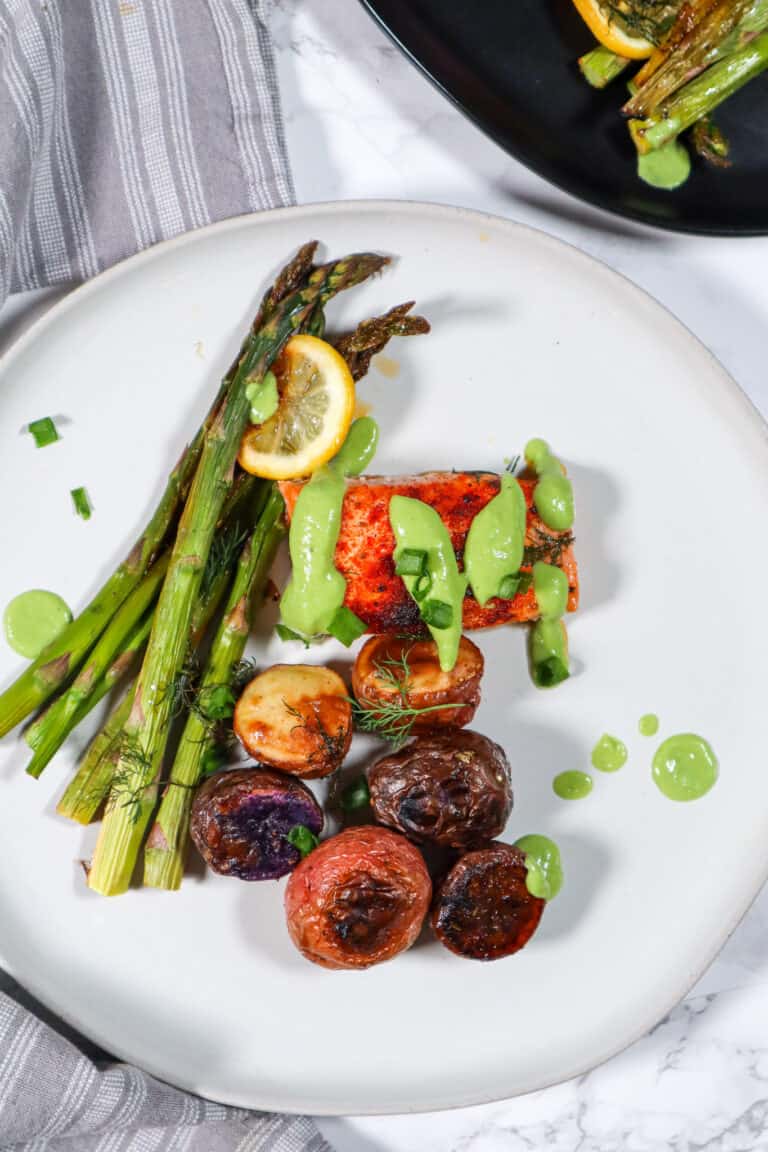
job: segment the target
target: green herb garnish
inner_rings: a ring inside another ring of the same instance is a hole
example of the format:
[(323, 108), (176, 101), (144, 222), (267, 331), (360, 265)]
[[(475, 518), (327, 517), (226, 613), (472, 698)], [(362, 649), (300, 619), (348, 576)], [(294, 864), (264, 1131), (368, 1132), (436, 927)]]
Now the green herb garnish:
[(58, 441), (60, 437), (53, 419), (49, 417), (45, 417), (31, 422), (28, 426), (28, 431), (33, 437), (38, 448), (42, 448)]
[(90, 519), (92, 512), (92, 507), (85, 487), (79, 487), (70, 491), (75, 511), (78, 516), (85, 520)]
[(552, 656), (532, 667), (532, 678), (537, 687), (547, 688), (555, 686), (569, 678), (570, 674), (568, 667), (564, 661), (556, 656)]
[(420, 613), (422, 619), (428, 626), (439, 629), (445, 629), (451, 627), (453, 620), (453, 609), (451, 605), (445, 602), (434, 599), (430, 599), (423, 602), (421, 606)]
[(414, 576), (419, 577), (427, 571), (428, 556), (426, 551), (415, 549), (404, 548), (400, 553), (395, 564), (395, 574), (402, 576)]
[(279, 623), (275, 625), (275, 631), (279, 638), (286, 642), (293, 641), (297, 641), (303, 644), (305, 648), (310, 648), (310, 642), (306, 637), (283, 624)]
[(341, 793), (341, 807), (346, 812), (356, 811), (369, 805), (370, 801), (370, 794), (367, 780), (365, 776), (360, 776), (351, 782)]
[(328, 633), (347, 648), (364, 633), (367, 627), (366, 623), (347, 607), (342, 605), (336, 612), (328, 627)]
[(303, 825), (296, 825), (287, 833), (286, 838), (290, 844), (298, 850), (303, 859), (307, 856), (319, 845), (319, 839), (309, 828)]

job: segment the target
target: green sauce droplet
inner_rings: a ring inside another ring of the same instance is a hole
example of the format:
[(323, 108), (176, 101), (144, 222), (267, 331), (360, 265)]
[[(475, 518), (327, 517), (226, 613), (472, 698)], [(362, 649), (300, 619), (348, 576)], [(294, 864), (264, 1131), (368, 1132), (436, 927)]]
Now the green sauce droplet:
[(282, 620), (288, 628), (304, 636), (316, 635), (324, 632), (343, 603), (347, 582), (335, 565), (335, 551), (340, 529), (345, 486), (341, 472), (332, 466), (318, 469), (300, 492), (296, 502), (289, 532), (289, 549), (292, 565), (292, 575), (283, 593), (280, 604)]
[(505, 578), (518, 572), (523, 559), (527, 512), (525, 497), (518, 481), (507, 472), (500, 477), (500, 491), (473, 519), (466, 540), (463, 563), (475, 598), (482, 607), (491, 597), (498, 596)]
[(649, 737), (654, 735), (658, 732), (659, 726), (659, 719), (657, 715), (651, 713), (642, 715), (638, 723), (638, 728), (641, 735)]
[(524, 853), (527, 868), (526, 887), (533, 896), (549, 901), (555, 898), (562, 888), (564, 878), (559, 849), (555, 842), (543, 835), (531, 834), (522, 837), (516, 841), (514, 846)]
[(568, 578), (562, 569), (544, 562), (538, 561), (533, 565), (533, 583), (540, 615), (543, 620), (558, 620), (566, 613), (569, 590)]
[(592, 777), (585, 773), (577, 770), (568, 770), (559, 774), (554, 778), (552, 786), (556, 795), (565, 800), (575, 800), (584, 798), (591, 793), (593, 786)]
[(623, 767), (626, 762), (628, 754), (627, 749), (623, 742), (612, 735), (604, 734), (593, 748), (591, 758), (592, 765), (597, 769), (604, 772), (611, 772), (616, 771)]
[(379, 434), (379, 428), (377, 423), (372, 417), (366, 416), (353, 420), (344, 443), (332, 463), (345, 475), (358, 475), (363, 472), (374, 456), (378, 444)]
[(72, 621), (72, 614), (66, 602), (55, 593), (44, 590), (30, 590), (20, 594), (10, 601), (5, 610), (3, 620), (5, 634), (9, 645), (19, 654), (29, 659), (36, 659), (43, 651), (63, 630)]
[(701, 798), (712, 788), (718, 777), (718, 761), (709, 743), (697, 734), (684, 733), (671, 736), (660, 745), (653, 758), (652, 771), (653, 778), (662, 793), (668, 798), (675, 801), (689, 801)]
[(546, 441), (537, 438), (529, 441), (525, 448), (526, 463), (537, 473), (539, 480), (534, 491), (534, 503), (537, 511), (542, 520), (547, 526), (556, 531), (566, 531), (573, 526), (574, 516), (573, 493), (571, 483), (563, 473), (563, 468), (559, 459), (552, 454)]
[(250, 419), (252, 424), (262, 424), (271, 418), (277, 410), (279, 405), (279, 398), (276, 377), (272, 371), (268, 371), (262, 379), (249, 383), (246, 388), (246, 395), (251, 405)]
[(678, 187), (688, 179), (691, 169), (691, 159), (688, 151), (679, 141), (675, 140), (665, 146), (638, 157), (637, 169), (639, 178), (651, 186), (666, 190), (672, 190)]

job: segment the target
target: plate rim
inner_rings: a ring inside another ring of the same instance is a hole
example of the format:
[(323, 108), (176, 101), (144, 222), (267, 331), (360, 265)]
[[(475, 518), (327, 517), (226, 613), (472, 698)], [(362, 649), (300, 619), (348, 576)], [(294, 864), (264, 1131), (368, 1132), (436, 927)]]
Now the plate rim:
[[(528, 236), (554, 250), (562, 249), (621, 282), (622, 288), (652, 304), (709, 360), (718, 379), (733, 401), (742, 404), (745, 419), (750, 421), (768, 449), (768, 421), (708, 347), (672, 312), (631, 279), (575, 245), (526, 224), (487, 212), (425, 201), (373, 199), (323, 202), (240, 215), (173, 237), (126, 258), (73, 290), (30, 325), (0, 357), (0, 381), (45, 329), (83, 301), (140, 266), (162, 259), (167, 252), (196, 243), (211, 235), (253, 227), (267, 221), (343, 215), (348, 212), (446, 218)], [(754, 869), (744, 898), (729, 910), (706, 961), (693, 967), (671, 997), (653, 1011), (643, 1025), (601, 1054), (579, 1063), (566, 1072), (510, 1095), (472, 1091), (447, 1098), (432, 1096), (417, 1103), (360, 1108), (359, 1103), (343, 1097), (343, 1085), (333, 1100), (306, 1097), (289, 1101), (267, 1091), (246, 1098), (235, 1092), (207, 1091), (205, 1084), (175, 1073), (171, 1082), (181, 1089), (227, 1105), (294, 1115), (337, 1116), (390, 1115), (449, 1110), (510, 1099), (527, 1092), (551, 1087), (595, 1069), (641, 1039), (683, 999), (716, 958), (754, 902), (768, 878), (768, 852), (760, 866)], [(0, 965), (43, 1006), (72, 1028), (120, 1060), (132, 1063), (159, 1079), (168, 1080), (168, 1068), (142, 1054), (141, 1059), (97, 1027), (83, 1026), (57, 994), (62, 985), (17, 971), (4, 954), (3, 942), (0, 938)]]
[(403, 22), (412, 18), (397, 0), (358, 0), (363, 8), (407, 59), (453, 106), (488, 138), (536, 175), (580, 202), (588, 204), (619, 219), (625, 219), (648, 229), (683, 235), (744, 239), (768, 235), (768, 213), (764, 225), (756, 228), (725, 224), (710, 227), (681, 220), (671, 221), (661, 217), (651, 217), (646, 213), (617, 205), (599, 194), (586, 194), (582, 191), (576, 191), (572, 181), (559, 175), (554, 167), (544, 162), (533, 150), (518, 141), (512, 148), (492, 121), (483, 117), (459, 92), (452, 89), (443, 70), (436, 62), (423, 40), (414, 42), (403, 28)]

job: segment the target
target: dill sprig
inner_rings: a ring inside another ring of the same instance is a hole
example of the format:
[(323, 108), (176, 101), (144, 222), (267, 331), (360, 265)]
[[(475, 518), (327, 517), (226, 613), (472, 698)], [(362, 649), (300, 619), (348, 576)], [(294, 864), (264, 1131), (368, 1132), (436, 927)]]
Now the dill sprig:
[(524, 566), (531, 566), (538, 561), (544, 561), (551, 564), (558, 564), (562, 557), (563, 552), (574, 544), (574, 535), (569, 532), (557, 535), (547, 533), (537, 527), (534, 537), (525, 548), (522, 562)]
[(315, 707), (315, 702), (312, 702), (314, 722), (308, 720), (307, 716), (283, 698), (283, 704), (287, 712), (298, 720), (292, 731), (298, 729), (304, 729), (312, 735), (319, 736), (323, 747), (314, 751), (308, 756), (307, 763), (311, 766), (326, 766), (329, 762), (336, 765), (340, 763), (343, 757), (346, 743), (346, 732), (342, 724), (335, 734), (328, 731), (322, 723)]
[(398, 657), (384, 657), (373, 662), (377, 678), (396, 694), (394, 698), (373, 700), (364, 696), (357, 699), (349, 697), (353, 712), (353, 721), (358, 731), (369, 733), (389, 742), (397, 749), (403, 746), (411, 737), (414, 726), (419, 718), (427, 714), (456, 708), (456, 703), (450, 703), (419, 707), (412, 706), (409, 702), (409, 693), (411, 686), (411, 676), (409, 658), (414, 642), (403, 649)]
[(228, 571), (234, 564), (242, 549), (248, 534), (248, 528), (242, 528), (236, 520), (232, 525), (225, 530), (215, 533), (202, 578), (199, 597), (202, 602), (207, 600), (221, 574)]

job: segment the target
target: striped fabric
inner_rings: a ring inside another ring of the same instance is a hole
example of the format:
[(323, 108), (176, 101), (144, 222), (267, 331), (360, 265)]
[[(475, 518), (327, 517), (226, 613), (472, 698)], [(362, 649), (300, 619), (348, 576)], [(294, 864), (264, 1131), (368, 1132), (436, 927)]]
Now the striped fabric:
[(286, 155), (271, 45), (266, 22), (269, 0), (0, 0), (0, 305), (8, 292), (88, 278), (116, 261), (165, 238), (229, 216), (292, 203), (293, 191)]
[(5, 976), (1, 982), (13, 992), (13, 998), (0, 991), (0, 1152), (332, 1152), (329, 1146), (309, 1119), (256, 1113), (218, 1105), (178, 1091), (127, 1065), (98, 1062), (94, 1052), (91, 1058), (40, 1018), (46, 1013)]

